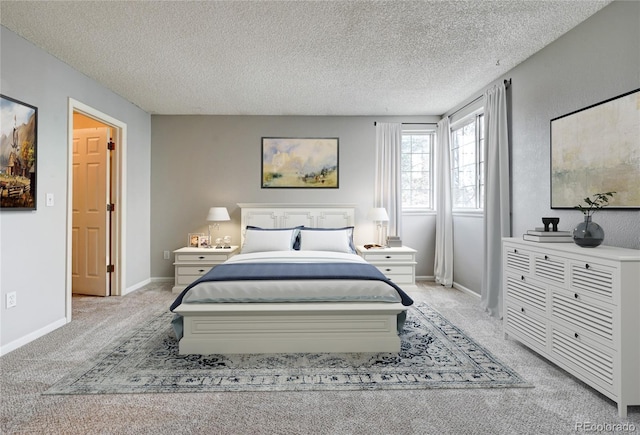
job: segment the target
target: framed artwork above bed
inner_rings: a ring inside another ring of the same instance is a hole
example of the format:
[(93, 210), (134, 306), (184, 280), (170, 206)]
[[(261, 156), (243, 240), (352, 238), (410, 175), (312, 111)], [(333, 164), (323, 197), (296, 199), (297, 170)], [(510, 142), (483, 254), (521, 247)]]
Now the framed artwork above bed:
[(286, 138), (262, 137), (261, 188), (339, 188), (339, 138)]
[(640, 88), (630, 92), (562, 116), (550, 120), (551, 144), (551, 209), (573, 208), (585, 198), (600, 192), (617, 192), (610, 202), (608, 209), (640, 209), (640, 190), (637, 186), (640, 178)]

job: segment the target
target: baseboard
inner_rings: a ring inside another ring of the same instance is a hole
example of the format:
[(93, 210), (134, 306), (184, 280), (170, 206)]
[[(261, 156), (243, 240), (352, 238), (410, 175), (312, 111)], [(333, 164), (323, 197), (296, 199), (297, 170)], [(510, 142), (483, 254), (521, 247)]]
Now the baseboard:
[(170, 277), (153, 277), (151, 278), (151, 282), (155, 283), (158, 282), (174, 282), (175, 280), (176, 279), (172, 276)]
[(416, 276), (416, 281), (435, 281), (435, 276)]
[(151, 282), (151, 279), (147, 279), (131, 286), (126, 288), (125, 292), (121, 295), (123, 296), (126, 295), (143, 287)]
[(453, 284), (453, 288), (455, 288), (466, 293), (479, 299), (481, 298), (481, 295), (470, 289), (465, 287), (458, 283), (454, 282)]
[(35, 331), (9, 343), (5, 345), (0, 347), (0, 357), (31, 342), (63, 326), (67, 324), (66, 318), (63, 318)]

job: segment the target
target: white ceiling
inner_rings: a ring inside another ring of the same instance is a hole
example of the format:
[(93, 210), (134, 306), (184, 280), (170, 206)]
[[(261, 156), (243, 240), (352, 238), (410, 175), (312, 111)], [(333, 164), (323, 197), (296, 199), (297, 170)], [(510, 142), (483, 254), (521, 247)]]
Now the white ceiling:
[(150, 113), (159, 114), (328, 115), (440, 115), (496, 79), (611, 2), (611, 0), (395, 1), (9, 1), (0, 1), (0, 23)]

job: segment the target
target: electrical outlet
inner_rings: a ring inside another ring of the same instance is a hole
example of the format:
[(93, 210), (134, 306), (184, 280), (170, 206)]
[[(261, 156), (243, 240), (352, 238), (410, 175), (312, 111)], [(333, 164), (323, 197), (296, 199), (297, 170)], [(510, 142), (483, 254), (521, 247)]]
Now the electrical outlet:
[(163, 253), (163, 257), (165, 260), (169, 260), (170, 258), (170, 252), (168, 251), (164, 251)]
[(14, 307), (17, 305), (17, 299), (16, 292), (6, 293), (6, 309)]

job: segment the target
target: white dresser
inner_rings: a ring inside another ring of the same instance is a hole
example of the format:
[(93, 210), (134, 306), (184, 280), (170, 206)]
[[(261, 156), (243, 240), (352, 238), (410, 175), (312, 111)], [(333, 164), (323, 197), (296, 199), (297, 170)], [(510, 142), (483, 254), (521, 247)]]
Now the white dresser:
[(236, 254), (238, 250), (238, 246), (231, 246), (231, 248), (224, 249), (208, 248), (198, 248), (186, 247), (178, 249), (174, 251), (175, 259), (174, 265), (175, 269), (175, 281), (172, 293), (179, 293), (194, 281), (206, 273), (213, 267), (222, 263), (232, 256)]
[(503, 243), (503, 292), (504, 334), (516, 339), (618, 403), (618, 415), (625, 418), (628, 405), (640, 405), (640, 251), (606, 246), (582, 248), (572, 243), (540, 243), (524, 241), (518, 238), (504, 238)]
[(393, 282), (402, 288), (415, 285), (416, 250), (405, 246), (401, 247), (385, 248), (377, 248), (367, 249), (363, 246), (357, 246), (356, 249), (359, 255), (364, 258), (367, 262), (375, 266), (387, 277)]

